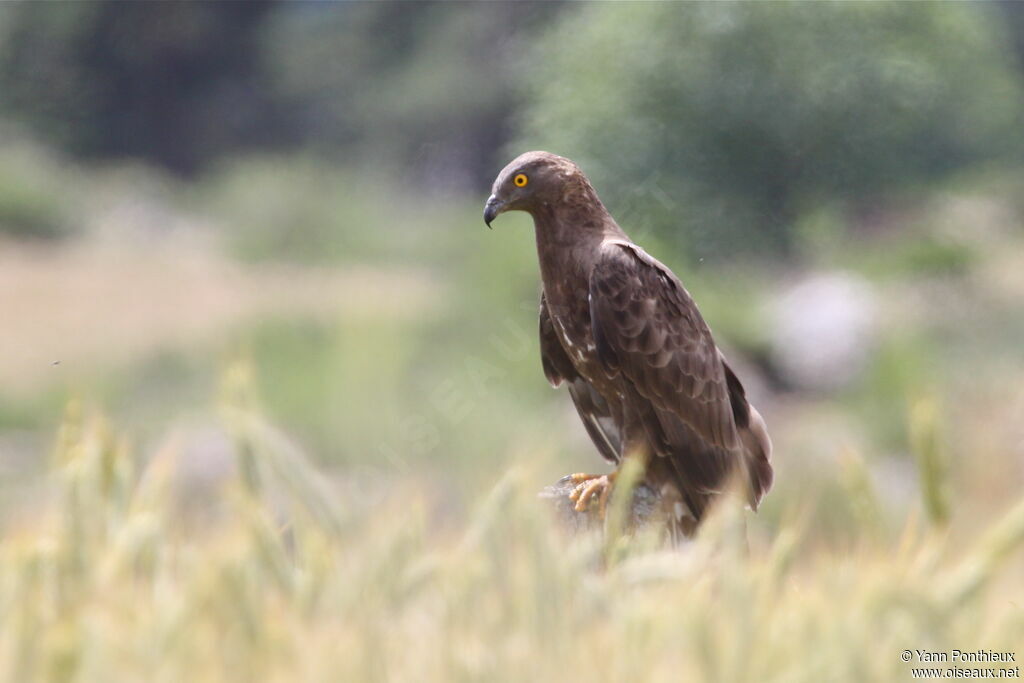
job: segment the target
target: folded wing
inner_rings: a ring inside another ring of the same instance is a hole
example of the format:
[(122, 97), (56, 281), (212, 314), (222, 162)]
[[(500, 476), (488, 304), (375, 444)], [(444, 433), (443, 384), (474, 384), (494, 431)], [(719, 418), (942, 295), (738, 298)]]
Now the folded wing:
[(578, 413), (588, 434), (603, 457), (614, 464), (619, 462), (621, 450), (621, 438), (620, 429), (606, 400), (577, 371), (558, 339), (548, 311), (545, 298), (542, 294), (540, 304), (539, 327), (542, 365), (545, 375), (552, 386), (557, 387), (565, 382)]
[[(590, 304), (593, 332), (598, 355), (609, 373), (620, 373), (635, 391), (638, 405), (631, 407), (639, 414), (657, 454), (670, 458), (686, 489), (697, 495), (720, 490), (732, 470), (739, 464), (751, 464), (751, 503), (755, 506), (770, 484), (769, 444), (763, 458), (747, 448), (751, 411), (738, 381), (724, 363), (707, 326), (690, 295), (669, 269), (632, 243), (612, 240), (604, 244), (601, 255), (593, 270), (590, 283)], [(764, 475), (761, 459), (768, 470)]]

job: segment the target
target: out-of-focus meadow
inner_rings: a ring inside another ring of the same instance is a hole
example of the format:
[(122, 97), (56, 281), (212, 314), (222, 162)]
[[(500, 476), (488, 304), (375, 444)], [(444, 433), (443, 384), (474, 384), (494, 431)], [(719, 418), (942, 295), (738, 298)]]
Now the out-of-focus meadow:
[[(0, 670), (6, 680), (910, 680), (902, 650), (1024, 649), (1024, 183), (1024, 5), (1008, 4), (159, 3), (16, 4), (0, 7)], [(530, 220), (510, 213), (486, 231), (480, 216), (492, 177), (515, 153), (542, 147), (578, 160), (626, 231), (675, 270), (691, 292), (769, 424), (775, 446), (776, 484), (756, 516), (722, 509), (696, 543), (668, 552), (647, 536), (565, 539), (535, 493), (567, 472), (603, 469), (564, 392), (551, 391), (541, 374), (536, 335), (538, 276)]]

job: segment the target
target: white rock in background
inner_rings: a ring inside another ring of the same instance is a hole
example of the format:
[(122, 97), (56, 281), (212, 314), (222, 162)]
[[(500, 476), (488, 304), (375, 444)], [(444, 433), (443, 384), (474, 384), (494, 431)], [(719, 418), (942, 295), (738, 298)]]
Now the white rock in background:
[(832, 391), (846, 386), (864, 370), (876, 346), (878, 306), (872, 286), (864, 279), (846, 273), (823, 273), (807, 277), (781, 293), (772, 307), (771, 317), (771, 351), (773, 363), (783, 379), (797, 389)]

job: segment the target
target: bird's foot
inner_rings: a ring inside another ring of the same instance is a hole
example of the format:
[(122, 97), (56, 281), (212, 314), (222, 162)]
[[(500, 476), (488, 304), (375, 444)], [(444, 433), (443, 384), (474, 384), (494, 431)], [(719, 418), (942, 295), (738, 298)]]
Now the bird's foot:
[(578, 473), (570, 475), (569, 480), (576, 485), (568, 497), (575, 502), (575, 511), (580, 512), (585, 511), (590, 501), (596, 497), (598, 504), (598, 513), (600, 518), (604, 519), (608, 501), (618, 472), (613, 472), (605, 475), (601, 475)]

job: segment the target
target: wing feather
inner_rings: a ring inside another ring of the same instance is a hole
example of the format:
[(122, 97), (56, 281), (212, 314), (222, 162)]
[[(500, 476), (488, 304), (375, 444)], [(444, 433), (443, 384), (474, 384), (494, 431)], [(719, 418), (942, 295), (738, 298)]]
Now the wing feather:
[(540, 304), (539, 319), (540, 345), (542, 365), (545, 375), (552, 386), (557, 387), (566, 382), (572, 400), (588, 434), (602, 456), (613, 464), (619, 462), (621, 450), (621, 430), (606, 400), (579, 374), (558, 338), (548, 311), (545, 298), (542, 293)]
[(689, 294), (671, 271), (634, 244), (620, 241), (606, 242), (591, 275), (590, 292), (592, 326), (599, 356), (610, 373), (621, 373), (659, 410), (678, 417), (711, 446), (730, 451), (740, 445), (724, 369), (710, 331)]

